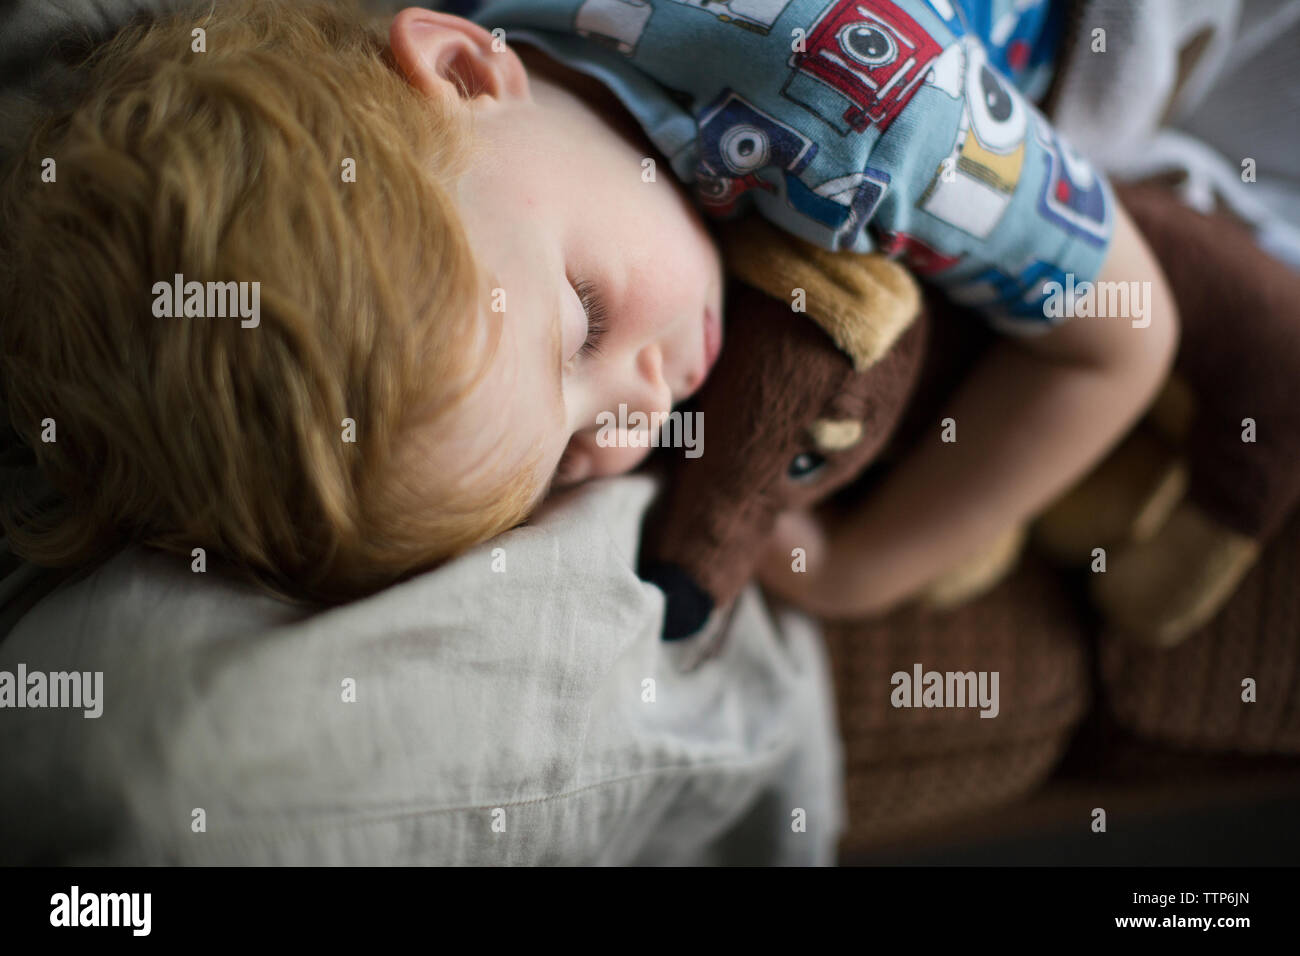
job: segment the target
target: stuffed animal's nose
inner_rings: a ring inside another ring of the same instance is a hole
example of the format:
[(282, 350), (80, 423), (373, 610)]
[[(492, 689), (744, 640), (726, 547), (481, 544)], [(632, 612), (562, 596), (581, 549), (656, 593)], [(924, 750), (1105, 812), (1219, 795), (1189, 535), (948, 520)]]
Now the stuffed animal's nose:
[(666, 604), (662, 632), (663, 640), (677, 640), (686, 638), (698, 632), (707, 621), (713, 609), (713, 600), (684, 569), (674, 563), (648, 562), (640, 570), (640, 577), (660, 588), (665, 594)]

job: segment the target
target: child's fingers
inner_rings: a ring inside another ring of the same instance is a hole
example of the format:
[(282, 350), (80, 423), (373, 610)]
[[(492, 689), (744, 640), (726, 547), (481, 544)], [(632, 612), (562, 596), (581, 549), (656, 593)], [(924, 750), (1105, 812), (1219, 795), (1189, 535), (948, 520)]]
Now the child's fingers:
[(768, 591), (796, 605), (815, 612), (819, 598), (818, 589), (826, 563), (827, 543), (824, 530), (817, 518), (809, 511), (788, 511), (779, 515), (772, 533), (756, 567), (756, 577)]

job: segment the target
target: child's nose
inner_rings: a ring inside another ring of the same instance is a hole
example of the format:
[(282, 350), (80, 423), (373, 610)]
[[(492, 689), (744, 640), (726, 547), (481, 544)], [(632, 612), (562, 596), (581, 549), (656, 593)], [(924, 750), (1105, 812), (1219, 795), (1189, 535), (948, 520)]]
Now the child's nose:
[(637, 357), (637, 408), (649, 412), (659, 410), (666, 411), (670, 409), (673, 403), (673, 391), (671, 385), (665, 380), (663, 372), (663, 353), (660, 345), (653, 343), (642, 348)]

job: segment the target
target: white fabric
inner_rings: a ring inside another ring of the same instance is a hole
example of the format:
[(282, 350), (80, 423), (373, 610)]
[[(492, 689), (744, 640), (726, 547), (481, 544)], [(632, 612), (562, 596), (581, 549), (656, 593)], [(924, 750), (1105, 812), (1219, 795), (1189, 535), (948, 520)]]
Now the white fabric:
[[(633, 574), (640, 521), (655, 484), (645, 475), (587, 485), (551, 506), (538, 518), (441, 568), (349, 606), (309, 615), (163, 554), (135, 550), (46, 596), (0, 643), (0, 670), (103, 671), (103, 716), (87, 720), (80, 710), (0, 709), (0, 863), (61, 862), (100, 864), (574, 864), (831, 863), (843, 818), (843, 786), (829, 681), (819, 637), (808, 618), (786, 611), (775, 624), (752, 587), (714, 633), (679, 645), (659, 640), (662, 595)], [(191, 831), (196, 807), (206, 813), (206, 832)], [(343, 702), (344, 680), (355, 680), (355, 703)], [(644, 700), (647, 679), (654, 681), (654, 703)]]
[[(1075, 44), (1068, 57), (1053, 117), (1056, 127), (1107, 173), (1119, 179), (1137, 179), (1177, 170), (1187, 175), (1179, 191), (1184, 202), (1204, 212), (1213, 211), (1218, 200), (1254, 229), (1258, 244), (1277, 258), (1300, 270), (1300, 86), (1296, 57), (1300, 44), (1300, 3), (1295, 0), (1086, 0)], [(1209, 42), (1174, 100), (1180, 50), (1203, 30), (1209, 30)], [(1256, 182), (1242, 181), (1242, 161), (1256, 160)], [(1092, 52), (1093, 30), (1105, 30), (1106, 52)]]

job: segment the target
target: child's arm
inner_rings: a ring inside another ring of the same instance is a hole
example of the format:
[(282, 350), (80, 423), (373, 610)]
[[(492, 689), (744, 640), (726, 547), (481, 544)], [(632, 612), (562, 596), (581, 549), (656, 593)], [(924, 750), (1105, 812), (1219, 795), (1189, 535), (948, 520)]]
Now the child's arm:
[[(886, 476), (859, 511), (831, 528), (806, 511), (784, 514), (758, 571), (767, 589), (814, 613), (831, 619), (880, 613), (908, 598), (1014, 524), (1040, 511), (1097, 463), (1144, 411), (1169, 372), (1178, 336), (1178, 314), (1161, 269), (1125, 211), (1117, 205), (1114, 236), (1098, 280), (1149, 282), (1149, 326), (1134, 327), (1131, 318), (1071, 318), (1041, 336), (1002, 339), (993, 345), (941, 414), (956, 420), (956, 442), (941, 442), (938, 427)], [(805, 548), (807, 572), (791, 571), (791, 549)]]

